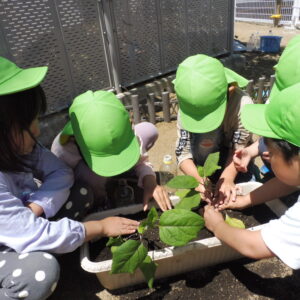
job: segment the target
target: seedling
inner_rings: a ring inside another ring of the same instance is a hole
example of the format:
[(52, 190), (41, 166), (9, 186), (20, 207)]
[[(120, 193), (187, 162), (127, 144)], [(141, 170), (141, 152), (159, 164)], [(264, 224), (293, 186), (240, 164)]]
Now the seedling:
[[(175, 194), (181, 199), (179, 203), (175, 205), (175, 208), (185, 209), (190, 210), (194, 208), (198, 207), (201, 201), (201, 197), (199, 193), (194, 189), (199, 186), (199, 183), (194, 177), (186, 175), (180, 175), (182, 176), (177, 176), (170, 180), (167, 184), (170, 188), (178, 189)], [(208, 155), (208, 156), (203, 166), (198, 166), (197, 170), (199, 175), (204, 179), (204, 185), (213, 195), (214, 193), (215, 186), (209, 181), (208, 177), (214, 174), (217, 170), (222, 168), (218, 165), (219, 159), (219, 152), (215, 152)], [(229, 225), (233, 227), (241, 228), (245, 228), (244, 224), (241, 220), (234, 218), (229, 217), (227, 213), (225, 213), (225, 222)]]
[[(176, 189), (179, 189), (175, 194), (180, 197), (181, 201), (174, 208), (190, 209), (189, 210), (199, 206), (201, 201), (200, 194), (194, 189), (199, 186), (199, 182), (193, 177), (188, 175), (181, 175), (173, 178), (167, 184), (168, 187)], [(208, 177), (214, 174), (216, 170), (222, 168), (218, 165), (219, 159), (219, 152), (215, 152), (208, 155), (208, 156), (203, 166), (199, 166), (197, 169), (199, 174), (204, 180), (204, 186), (208, 189), (213, 193), (214, 186), (211, 183)]]
[[(198, 214), (191, 211), (194, 207), (199, 206), (201, 200), (198, 192), (194, 190), (200, 183), (192, 176), (177, 176), (168, 182), (168, 186), (172, 188), (179, 189), (176, 193), (182, 200), (176, 205), (175, 209), (166, 211), (159, 216), (156, 209), (152, 207), (147, 216), (146, 220), (142, 221), (138, 229), (137, 233), (126, 238), (124, 237), (110, 238), (106, 245), (111, 247), (112, 257), (112, 267), (111, 274), (124, 273), (134, 273), (136, 269), (140, 269), (144, 276), (150, 289), (153, 287), (154, 277), (157, 265), (148, 254), (148, 247), (149, 241), (144, 238), (144, 235), (149, 228), (159, 227), (159, 239), (166, 244), (172, 246), (183, 246), (196, 237), (201, 229), (205, 226), (203, 217)], [(214, 153), (209, 155), (203, 166), (198, 167), (199, 175), (204, 178), (204, 184), (208, 186), (209, 182), (208, 177), (212, 175), (216, 170), (221, 169), (218, 165), (219, 153)], [(228, 217), (231, 221), (233, 223), (232, 219)]]
[(112, 274), (121, 273), (134, 273), (137, 268), (141, 270), (148, 284), (149, 288), (153, 288), (154, 277), (157, 265), (148, 254), (148, 243), (143, 237), (144, 233), (151, 228), (158, 227), (160, 240), (166, 244), (172, 246), (182, 246), (186, 244), (191, 240), (197, 237), (198, 233), (204, 226), (204, 219), (199, 215), (191, 211), (184, 209), (174, 209), (163, 212), (160, 217), (153, 206), (147, 215), (147, 219), (140, 224), (137, 234), (126, 239), (122, 237), (110, 238), (106, 246), (111, 246), (112, 256)]

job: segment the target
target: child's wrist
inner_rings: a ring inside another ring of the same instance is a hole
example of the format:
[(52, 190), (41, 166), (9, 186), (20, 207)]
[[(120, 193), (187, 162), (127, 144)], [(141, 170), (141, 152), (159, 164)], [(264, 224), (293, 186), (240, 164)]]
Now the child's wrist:
[(222, 229), (226, 223), (225, 222), (224, 220), (221, 220), (219, 221), (215, 224), (213, 228), (213, 232), (216, 237), (218, 237), (220, 232), (222, 231)]

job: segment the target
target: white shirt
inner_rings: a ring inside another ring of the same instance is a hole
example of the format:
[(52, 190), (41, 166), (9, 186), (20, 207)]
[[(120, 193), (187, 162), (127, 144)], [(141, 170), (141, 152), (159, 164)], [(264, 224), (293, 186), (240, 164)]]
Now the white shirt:
[(286, 264), (290, 267), (294, 269), (300, 269), (300, 194), (298, 200), (292, 207), (288, 209), (284, 215), (279, 219), (270, 221), (269, 223), (265, 225), (261, 231), (262, 237), (264, 241), (268, 248)]

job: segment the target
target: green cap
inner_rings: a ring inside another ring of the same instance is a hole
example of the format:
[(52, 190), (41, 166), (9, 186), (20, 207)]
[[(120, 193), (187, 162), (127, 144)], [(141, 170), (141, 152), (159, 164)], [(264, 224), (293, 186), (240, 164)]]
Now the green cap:
[(279, 92), (272, 100), (269, 104), (250, 104), (243, 106), (241, 114), (241, 120), (245, 128), (254, 133), (266, 137), (285, 140), (294, 145), (300, 147), (300, 93), (300, 82)]
[(19, 92), (30, 89), (39, 85), (42, 81), (46, 75), (48, 68), (47, 66), (41, 67), (36, 67), (24, 69), (18, 67), (17, 65), (5, 58), (0, 56), (0, 95), (5, 95)]
[(179, 104), (180, 119), (183, 128), (188, 131), (198, 133), (209, 132), (219, 127), (223, 120), (226, 108), (227, 98), (228, 84), (236, 82), (241, 87), (246, 86), (248, 82), (247, 80), (233, 71), (224, 67), (220, 61), (207, 55), (198, 54), (187, 58), (178, 67), (175, 80), (173, 81)]
[(298, 43), (300, 43), (300, 34), (295, 36), (288, 42), (288, 43), (286, 47), (286, 48), (289, 47), (290, 47)]
[(278, 93), (278, 92), (288, 87), (300, 82), (300, 61), (299, 57), (300, 51), (300, 42), (295, 42), (284, 50), (280, 58), (278, 63), (275, 67), (276, 70), (275, 75), (275, 81), (270, 94), (270, 102)]
[(70, 122), (67, 123), (62, 132), (62, 135), (74, 135), (77, 143), (88, 166), (97, 174), (108, 177), (120, 174), (130, 169), (136, 164), (140, 157), (140, 147), (131, 125), (128, 112), (120, 101), (112, 92), (104, 91), (98, 91), (96, 92), (88, 91), (75, 98), (69, 110)]

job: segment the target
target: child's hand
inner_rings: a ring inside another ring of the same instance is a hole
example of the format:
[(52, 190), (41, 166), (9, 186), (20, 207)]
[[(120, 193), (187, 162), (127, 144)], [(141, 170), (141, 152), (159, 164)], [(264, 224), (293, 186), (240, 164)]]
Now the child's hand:
[(204, 214), (205, 224), (206, 228), (212, 232), (214, 232), (217, 226), (217, 225), (225, 223), (224, 222), (224, 220), (222, 214), (215, 208), (211, 205), (209, 204), (204, 207)]
[(31, 209), (33, 213), (37, 216), (41, 216), (44, 212), (43, 208), (39, 205), (35, 203), (31, 202), (27, 202), (25, 206), (26, 206), (30, 209)]
[(230, 201), (227, 203), (223, 203), (221, 204), (216, 202), (215, 204), (214, 202), (214, 207), (218, 209), (218, 210), (231, 209), (241, 210), (251, 205), (252, 204), (250, 199), (249, 194), (248, 195), (238, 196), (236, 197), (235, 201)]
[(143, 206), (144, 211), (148, 209), (148, 204), (150, 199), (153, 197), (159, 206), (162, 211), (164, 211), (172, 208), (171, 203), (169, 199), (167, 191), (162, 187), (158, 185), (157, 185), (155, 176), (149, 175), (144, 177), (143, 184), (144, 188), (143, 201), (144, 208)]
[(220, 178), (216, 185), (216, 188), (214, 196), (214, 201), (220, 205), (224, 204), (227, 205), (230, 201), (234, 202), (236, 199), (237, 189), (238, 189), (232, 180), (227, 179), (223, 178)]
[(134, 233), (137, 229), (140, 223), (134, 220), (129, 219), (121, 217), (108, 217), (99, 221), (98, 221), (102, 228), (102, 236), (111, 237), (113, 237), (121, 235), (130, 234)]
[(236, 150), (233, 156), (233, 162), (235, 167), (238, 172), (242, 172), (245, 173), (248, 171), (247, 167), (252, 157), (251, 156), (249, 152), (246, 148), (242, 148), (244, 149), (240, 149)]
[(206, 182), (202, 177), (199, 184), (195, 189), (198, 193), (199, 191), (202, 200), (208, 203), (211, 203), (213, 196), (212, 190), (212, 188), (213, 190), (211, 181), (207, 178), (206, 177)]
[(262, 156), (263, 160), (264, 160), (269, 162), (270, 160), (269, 152), (267, 151), (266, 151), (262, 153)]
[(153, 193), (153, 197), (158, 204), (162, 211), (168, 210), (172, 208), (171, 204), (167, 191), (161, 186), (157, 185)]

